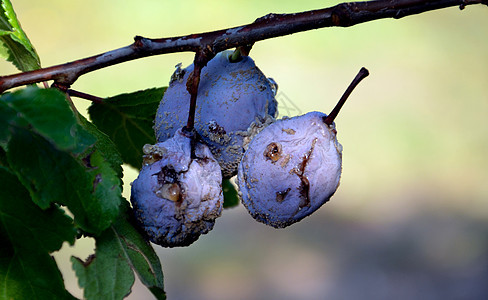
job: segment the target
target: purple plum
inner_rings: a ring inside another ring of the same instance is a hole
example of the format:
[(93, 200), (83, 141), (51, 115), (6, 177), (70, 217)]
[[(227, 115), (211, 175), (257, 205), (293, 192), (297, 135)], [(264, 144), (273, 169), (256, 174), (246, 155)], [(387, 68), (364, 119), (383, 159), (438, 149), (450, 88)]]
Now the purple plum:
[[(273, 121), (277, 114), (277, 103), (275, 99), (275, 88), (255, 64), (249, 56), (243, 56), (239, 62), (230, 62), (229, 57), (233, 51), (225, 51), (218, 54), (202, 69), (198, 91), (195, 121), (195, 128), (209, 148), (221, 167), (224, 178), (229, 178), (236, 174), (239, 162), (244, 152), (243, 144), (251, 138), (258, 131)], [(194, 68), (192, 64), (183, 70), (178, 66), (162, 99), (157, 111), (154, 127), (157, 141), (162, 142), (173, 136), (176, 130), (186, 125), (190, 100), (190, 95), (187, 90), (186, 83)]]
[[(132, 183), (131, 200), (136, 219), (151, 241), (164, 247), (187, 246), (197, 240), (201, 234), (207, 233), (213, 228), (216, 218), (220, 216), (223, 206), (222, 177), (220, 167), (207, 146), (197, 141), (193, 145), (191, 136), (180, 129), (173, 137), (161, 143), (144, 146), (144, 163), (138, 178)], [(194, 153), (192, 158), (192, 146)]]
[(335, 192), (339, 184), (341, 174), (342, 156), (342, 146), (337, 142), (335, 124), (328, 125), (324, 123), (326, 115), (319, 112), (311, 112), (301, 116), (281, 119), (268, 126), (258, 133), (250, 143), (239, 165), (237, 180), (239, 188), (239, 192), (242, 202), (249, 212), (256, 220), (276, 228), (282, 228), (290, 225), (308, 216), (328, 201)]

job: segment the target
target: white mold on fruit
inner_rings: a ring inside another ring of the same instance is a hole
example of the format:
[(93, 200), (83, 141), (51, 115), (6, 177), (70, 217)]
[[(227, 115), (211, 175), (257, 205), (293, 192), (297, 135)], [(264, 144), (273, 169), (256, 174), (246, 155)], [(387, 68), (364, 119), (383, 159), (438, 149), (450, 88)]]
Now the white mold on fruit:
[(214, 158), (206, 145), (198, 142), (194, 145), (194, 155), (192, 159), (191, 139), (180, 128), (173, 137), (155, 145), (145, 145), (144, 150), (144, 163), (138, 178), (132, 183), (131, 200), (136, 219), (152, 242), (166, 247), (185, 246), (189, 245), (199, 238), (201, 234), (208, 233), (213, 227), (216, 219), (221, 213), (223, 205), (222, 180), (220, 166)]
[(251, 141), (239, 165), (237, 181), (240, 190), (239, 194), (244, 205), (256, 220), (277, 228), (285, 227), (294, 223), (311, 214), (328, 201), (335, 192), (339, 184), (341, 174), (342, 158), (342, 147), (337, 141), (335, 128), (324, 123), (325, 114), (318, 112), (311, 112), (301, 116), (279, 120), (265, 128)]

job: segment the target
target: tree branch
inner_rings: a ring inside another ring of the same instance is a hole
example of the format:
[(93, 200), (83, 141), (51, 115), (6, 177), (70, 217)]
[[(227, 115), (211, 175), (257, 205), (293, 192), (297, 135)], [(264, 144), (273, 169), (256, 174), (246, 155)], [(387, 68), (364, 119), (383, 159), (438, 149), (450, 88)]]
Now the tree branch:
[(374, 1), (342, 3), (329, 8), (289, 14), (268, 14), (247, 25), (216, 31), (169, 38), (153, 39), (137, 36), (134, 43), (128, 46), (97, 55), (64, 64), (23, 73), (0, 77), (0, 92), (19, 86), (50, 80), (54, 80), (57, 86), (69, 87), (82, 75), (105, 67), (149, 56), (170, 53), (191, 51), (198, 53), (208, 52), (214, 55), (219, 52), (230, 48), (249, 45), (262, 40), (325, 27), (347, 27), (374, 20), (386, 18), (400, 18), (411, 15), (453, 6), (459, 6), (462, 10), (466, 5), (481, 4), (488, 5), (488, 0), (444, 0), (430, 1), (408, 0), (378, 0)]

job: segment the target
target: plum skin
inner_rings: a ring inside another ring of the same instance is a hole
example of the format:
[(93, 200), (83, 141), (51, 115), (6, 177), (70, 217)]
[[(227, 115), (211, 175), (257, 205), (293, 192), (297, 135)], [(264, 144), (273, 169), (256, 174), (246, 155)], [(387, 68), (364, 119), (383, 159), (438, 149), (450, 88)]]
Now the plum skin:
[(239, 166), (237, 179), (241, 201), (250, 213), (256, 220), (276, 228), (282, 228), (290, 225), (308, 216), (328, 201), (335, 192), (339, 184), (342, 168), (342, 146), (338, 143), (334, 123), (330, 126), (324, 123), (325, 114), (318, 112), (311, 112), (301, 116), (279, 120), (270, 125), (254, 137), (242, 159)]
[(220, 167), (210, 152), (207, 146), (201, 143), (195, 145), (195, 158), (191, 159), (191, 146), (189, 138), (179, 129), (174, 137), (162, 143), (145, 147), (145, 162), (136, 180), (132, 183), (131, 192), (131, 201), (135, 218), (149, 240), (164, 247), (188, 246), (198, 239), (201, 234), (206, 234), (213, 228), (216, 218), (220, 216), (223, 205), (222, 180)]
[[(256, 132), (255, 127), (259, 129), (272, 122), (277, 115), (277, 103), (274, 97), (274, 91), (269, 81), (250, 57), (245, 56), (238, 62), (229, 62), (229, 56), (233, 51), (224, 51), (219, 53), (202, 69), (199, 83), (195, 119), (195, 128), (207, 145), (221, 166), (224, 178), (230, 178), (236, 174), (239, 162), (244, 152), (244, 143)], [(170, 84), (161, 101), (156, 114), (154, 129), (157, 141), (161, 142), (171, 137), (177, 129), (187, 124), (190, 95), (187, 90), (186, 83), (194, 68), (193, 64), (184, 69), (178, 69), (172, 77)]]

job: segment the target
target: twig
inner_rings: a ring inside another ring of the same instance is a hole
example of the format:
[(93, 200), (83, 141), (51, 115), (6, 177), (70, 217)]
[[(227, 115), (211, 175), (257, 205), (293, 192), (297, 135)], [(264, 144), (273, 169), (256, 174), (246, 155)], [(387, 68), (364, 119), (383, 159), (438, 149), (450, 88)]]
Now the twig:
[(69, 89), (66, 91), (69, 96), (74, 97), (85, 99), (91, 101), (95, 103), (103, 103), (104, 101), (104, 99), (96, 96), (81, 92), (71, 89)]
[(378, 0), (375, 1), (342, 3), (329, 8), (290, 14), (269, 14), (247, 25), (216, 31), (169, 38), (153, 39), (137, 36), (134, 43), (128, 46), (90, 57), (60, 65), (18, 74), (0, 77), (0, 92), (19, 86), (50, 80), (54, 80), (57, 85), (68, 88), (82, 75), (96, 70), (120, 63), (154, 55), (187, 51), (198, 52), (207, 51), (214, 54), (223, 50), (235, 47), (249, 45), (262, 40), (314, 29), (335, 26), (346, 27), (374, 20), (386, 18), (399, 18), (428, 11), (455, 6), (459, 6), (462, 10), (466, 5), (481, 4), (488, 4), (488, 0), (444, 0), (430, 1), (408, 0)]

